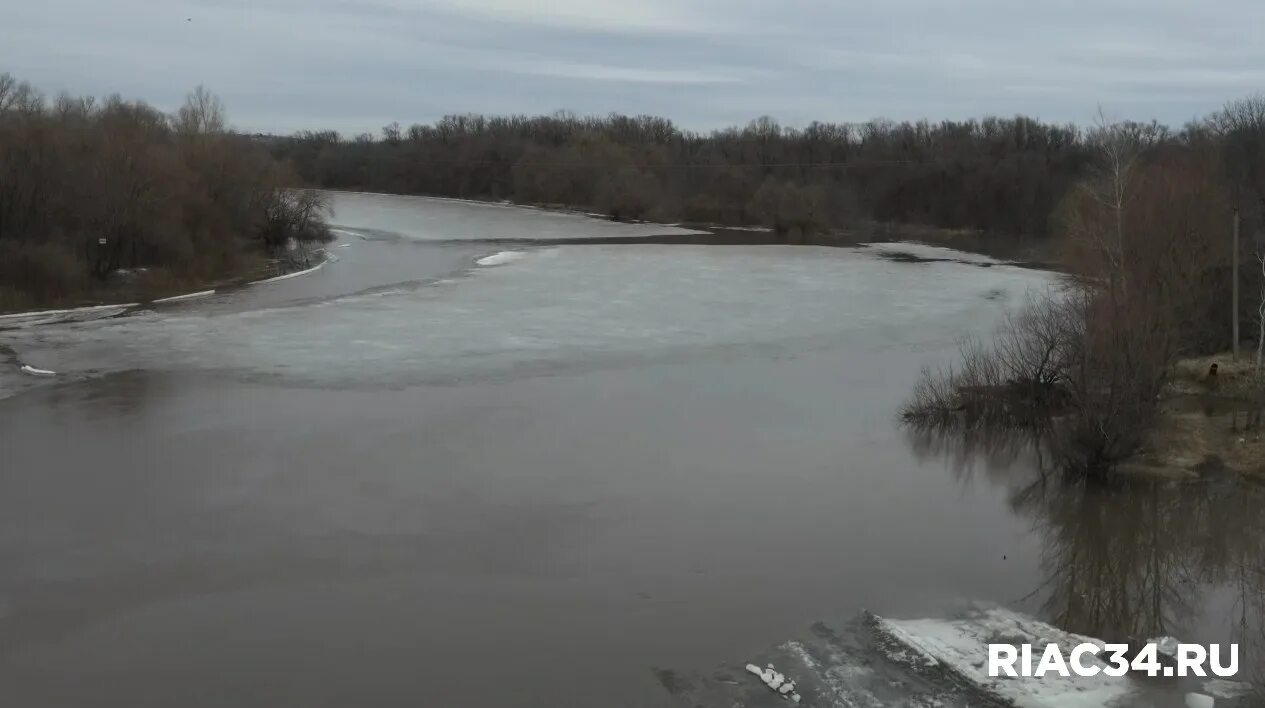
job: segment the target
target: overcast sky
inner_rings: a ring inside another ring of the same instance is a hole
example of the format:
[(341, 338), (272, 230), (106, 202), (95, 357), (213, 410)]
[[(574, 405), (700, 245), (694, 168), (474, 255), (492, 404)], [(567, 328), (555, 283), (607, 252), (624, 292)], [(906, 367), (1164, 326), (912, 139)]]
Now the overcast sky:
[(224, 97), (232, 124), (244, 130), (277, 132), (326, 127), (349, 133), (379, 130), (386, 122), (428, 122), (450, 112), (541, 113), (565, 108), (580, 113), (648, 113), (669, 117), (685, 128), (706, 129), (744, 123), (765, 113), (785, 124), (870, 119), (960, 118), (1021, 113), (1048, 120), (1087, 122), (1100, 104), (1117, 117), (1156, 119), (1175, 125), (1213, 110), (1227, 99), (1265, 90), (1265, 2), (1254, 0), (706, 0), (0, 0), (0, 68), (49, 92), (118, 93), (171, 109), (199, 82)]

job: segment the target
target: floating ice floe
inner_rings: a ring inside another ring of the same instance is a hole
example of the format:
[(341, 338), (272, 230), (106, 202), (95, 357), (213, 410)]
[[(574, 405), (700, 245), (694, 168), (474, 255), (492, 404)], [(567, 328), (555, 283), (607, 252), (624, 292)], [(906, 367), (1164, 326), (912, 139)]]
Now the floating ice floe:
[(206, 290), (203, 291), (174, 296), (153, 300), (154, 304), (176, 302), (201, 298), (215, 294), (216, 290)]
[(768, 687), (783, 697), (797, 703), (801, 702), (801, 697), (795, 690), (795, 683), (774, 669), (773, 665), (769, 664), (765, 670), (753, 664), (746, 664), (746, 670), (760, 678)]
[(519, 260), (527, 254), (521, 251), (503, 251), (479, 259), (475, 262), (481, 266), (492, 266), (501, 265)]
[(49, 370), (41, 369), (27, 365), (21, 365), (20, 370), (24, 373), (35, 376), (55, 376), (56, 372)]

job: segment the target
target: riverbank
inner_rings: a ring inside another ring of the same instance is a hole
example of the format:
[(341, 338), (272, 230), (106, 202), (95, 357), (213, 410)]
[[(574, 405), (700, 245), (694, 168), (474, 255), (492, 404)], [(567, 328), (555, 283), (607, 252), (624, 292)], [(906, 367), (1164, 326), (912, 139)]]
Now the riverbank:
[[(1265, 478), (1265, 433), (1261, 427), (1262, 392), (1255, 376), (1254, 362), (1247, 355), (1235, 360), (1228, 352), (1217, 355), (1185, 359), (1177, 364), (1161, 400), (1158, 421), (1137, 453), (1119, 468), (1125, 473), (1148, 474), (1184, 478), (1233, 473)], [(1214, 364), (1217, 370), (1215, 375), (1209, 374)]]
[(228, 272), (207, 276), (179, 275), (162, 268), (142, 268), (114, 273), (107, 281), (87, 283), (76, 294), (41, 301), (35, 300), (15, 291), (0, 288), (0, 327), (6, 319), (80, 313), (101, 309), (179, 302), (213, 294), (218, 291), (298, 276), (318, 269), (328, 261), (329, 255), (323, 247), (306, 251), (301, 256), (284, 259), (269, 259), (260, 254), (244, 258), (240, 267)]

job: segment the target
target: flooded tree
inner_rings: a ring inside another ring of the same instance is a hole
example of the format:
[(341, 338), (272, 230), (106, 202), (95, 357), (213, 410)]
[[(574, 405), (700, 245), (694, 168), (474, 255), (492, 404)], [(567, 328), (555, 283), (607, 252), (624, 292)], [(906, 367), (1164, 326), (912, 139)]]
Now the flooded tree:
[(1184, 356), (1215, 351), (1227, 338), (1225, 319), (1215, 317), (1228, 297), (1230, 250), (1227, 244), (1230, 208), (1218, 154), (1203, 144), (1172, 144), (1156, 126), (1101, 125), (1093, 141), (1099, 148), (1099, 165), (1078, 188), (1068, 193), (1057, 214), (1071, 274), (1062, 288), (1037, 298), (1003, 324), (989, 344), (968, 343), (956, 368), (925, 374), (902, 414), (909, 424), (964, 428), (986, 425), (1032, 429), (1047, 437), (1052, 452), (1077, 474), (1107, 475), (1116, 464), (1132, 456), (1149, 434), (1175, 363)]

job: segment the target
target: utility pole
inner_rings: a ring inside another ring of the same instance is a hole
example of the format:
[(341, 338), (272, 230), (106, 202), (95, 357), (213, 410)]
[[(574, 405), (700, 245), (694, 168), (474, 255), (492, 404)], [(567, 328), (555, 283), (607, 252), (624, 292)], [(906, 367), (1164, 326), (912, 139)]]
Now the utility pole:
[(1240, 213), (1236, 206), (1233, 215), (1233, 239), (1232, 262), (1232, 353), (1234, 361), (1238, 359), (1240, 342), (1239, 292), (1239, 269)]

